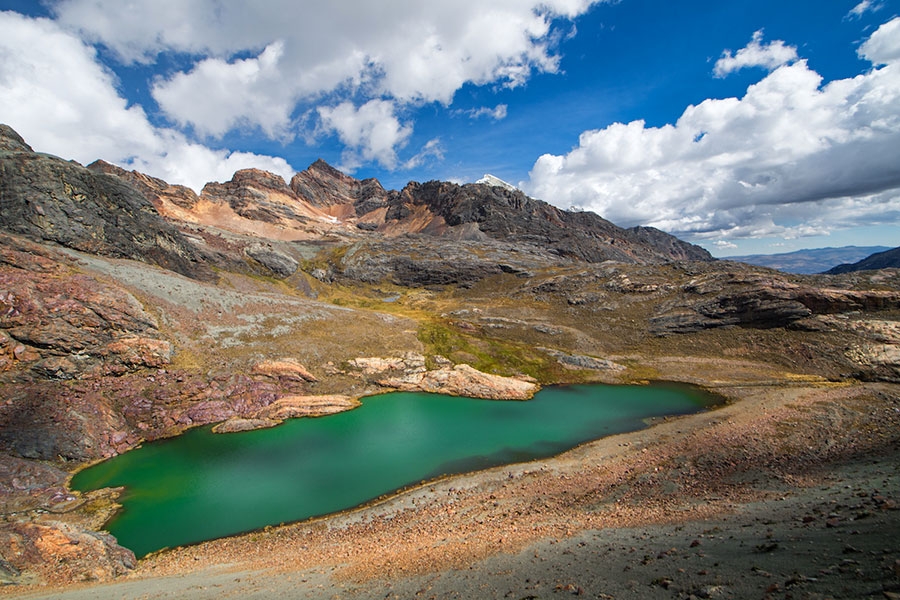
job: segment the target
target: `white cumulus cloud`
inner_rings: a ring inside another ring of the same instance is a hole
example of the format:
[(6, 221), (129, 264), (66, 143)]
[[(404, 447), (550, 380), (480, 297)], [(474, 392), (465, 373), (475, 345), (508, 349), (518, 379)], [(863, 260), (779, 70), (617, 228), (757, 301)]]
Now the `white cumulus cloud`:
[[(188, 73), (178, 73), (168, 80), (157, 81), (152, 90), (155, 100), (163, 107), (179, 107), (178, 111), (168, 111), (181, 126), (191, 125), (202, 135), (220, 136), (244, 123), (257, 125), (271, 138), (283, 136), (294, 101), (287, 89), (280, 85), (281, 77), (279, 63), (284, 53), (284, 42), (276, 41), (269, 45), (256, 57), (227, 62), (218, 58), (211, 58), (201, 61)], [(196, 94), (198, 87), (207, 90), (206, 94)]]
[(796, 48), (787, 45), (782, 41), (778, 40), (762, 45), (763, 30), (757, 30), (753, 35), (751, 41), (748, 45), (734, 53), (726, 50), (714, 65), (714, 72), (717, 77), (724, 77), (732, 72), (751, 67), (761, 67), (771, 70), (794, 61), (798, 58)]
[(895, 18), (880, 27), (860, 46), (859, 56), (876, 65), (885, 65), (889, 63), (900, 61), (900, 18)]
[[(357, 113), (372, 115), (374, 108), (363, 109), (367, 100), (389, 101), (397, 105), (437, 102), (448, 106), (464, 84), (521, 86), (535, 72), (556, 72), (560, 58), (555, 52), (554, 19), (574, 19), (600, 0), (463, 0), (428, 2), (405, 0), (302, 3), (291, 0), (193, 0), (187, 3), (179, 0), (54, 0), (50, 5), (59, 22), (91, 42), (104, 44), (124, 63), (154, 64), (165, 52), (191, 60), (191, 67), (163, 75), (153, 86), (153, 96), (165, 114), (182, 128), (192, 127), (201, 135), (218, 137), (235, 128), (257, 127), (272, 139), (285, 139), (298, 132), (297, 114), (320, 114), (325, 128), (335, 130), (342, 140), (360, 137), (365, 129), (346, 123), (351, 117), (343, 102), (354, 102)], [(384, 112), (387, 122), (371, 129), (370, 142), (348, 148), (358, 158), (373, 157), (384, 165), (398, 164), (390, 150), (377, 144), (393, 135), (397, 150), (406, 141), (411, 123), (398, 127), (392, 112)]]
[(650, 225), (697, 240), (771, 236), (796, 237), (826, 233), (833, 227), (888, 223), (900, 216), (900, 61), (896, 49), (900, 17), (881, 26), (860, 49), (860, 55), (881, 66), (856, 77), (827, 83), (802, 60), (783, 65), (747, 89), (742, 98), (710, 99), (686, 109), (675, 124), (648, 128), (643, 121), (620, 123), (582, 133), (577, 147), (565, 155), (543, 155), (537, 160), (524, 187), (529, 193), (561, 207), (582, 206), (622, 225)]
[(386, 100), (371, 100), (358, 108), (348, 101), (333, 107), (319, 107), (318, 112), (325, 130), (335, 132), (346, 147), (343, 157), (342, 168), (352, 172), (363, 162), (377, 161), (385, 167), (391, 169), (396, 167), (398, 160), (395, 149), (405, 146), (412, 131), (412, 126), (402, 124), (396, 116), (394, 104)]
[(237, 168), (256, 167), (279, 173), (289, 179), (294, 170), (283, 159), (246, 153), (233, 153), (190, 142), (181, 132), (153, 127), (141, 106), (131, 106), (117, 93), (115, 77), (98, 62), (95, 49), (48, 19), (31, 19), (12, 12), (0, 12), (0, 28), (4, 33), (0, 38), (0, 115), (3, 121), (18, 131), (33, 148), (86, 164), (100, 158), (127, 168), (134, 168), (174, 183), (185, 184), (197, 190), (210, 180), (228, 180)]

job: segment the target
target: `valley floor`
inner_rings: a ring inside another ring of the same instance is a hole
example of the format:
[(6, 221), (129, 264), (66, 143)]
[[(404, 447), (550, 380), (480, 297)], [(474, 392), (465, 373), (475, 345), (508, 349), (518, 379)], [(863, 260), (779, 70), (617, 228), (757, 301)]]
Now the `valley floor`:
[(29, 598), (399, 598), (542, 598), (575, 595), (600, 598), (900, 598), (900, 394), (895, 384), (835, 384), (783, 381), (752, 385), (719, 385), (713, 388), (730, 400), (726, 406), (706, 413), (662, 421), (643, 431), (599, 440), (555, 458), (431, 482), (364, 508), (333, 517), (163, 552), (141, 561), (134, 573), (115, 582), (58, 589), (0, 589)]

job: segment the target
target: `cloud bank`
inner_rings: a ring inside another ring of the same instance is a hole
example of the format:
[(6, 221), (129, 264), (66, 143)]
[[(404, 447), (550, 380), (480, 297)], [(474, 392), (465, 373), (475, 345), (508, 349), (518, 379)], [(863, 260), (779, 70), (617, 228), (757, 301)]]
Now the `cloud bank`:
[[(191, 0), (136, 0), (47, 0), (53, 19), (25, 17), (13, 11), (0, 14), (0, 115), (36, 147), (84, 162), (100, 158), (196, 188), (206, 181), (229, 179), (235, 167), (260, 167), (288, 177), (295, 170), (281, 158), (214, 149), (232, 132), (259, 133), (274, 141), (337, 139), (345, 148), (342, 167), (351, 170), (367, 163), (390, 169), (414, 166), (441, 154), (439, 139), (432, 139), (420, 148), (408, 148), (415, 123), (407, 115), (427, 103), (451, 104), (456, 92), (466, 84), (517, 87), (537, 72), (554, 73), (559, 69), (554, 23), (584, 14), (597, 0), (456, 0), (451, 3), (407, 0), (300, 3), (290, 0)], [(129, 105), (119, 88), (122, 84), (106, 65), (152, 68), (158, 74), (149, 89), (156, 106)]]
[(648, 128), (644, 122), (615, 123), (603, 129), (582, 132), (576, 148), (564, 155), (542, 155), (534, 164), (528, 181), (521, 184), (530, 194), (562, 207), (576, 206), (592, 210), (621, 225), (649, 225), (699, 241), (775, 236), (790, 238), (826, 234), (833, 228), (896, 222), (900, 216), (900, 48), (900, 17), (882, 25), (860, 47), (857, 54), (874, 65), (870, 71), (856, 77), (827, 83), (781, 41), (764, 45), (758, 32), (747, 47), (735, 53), (724, 53), (715, 70), (723, 75), (749, 65), (775, 69), (739, 98), (711, 99), (687, 108), (675, 124)]
[(87, 164), (98, 158), (160, 177), (174, 183), (181, 183), (198, 190), (207, 182), (229, 180), (236, 169), (250, 167), (265, 169), (290, 178), (293, 170), (284, 159), (247, 153), (218, 150), (193, 142), (177, 130), (152, 127), (142, 107), (135, 105), (131, 106), (117, 93), (115, 76), (98, 62), (95, 49), (47, 19), (31, 19), (12, 12), (0, 12), (0, 28), (4, 33), (0, 38), (0, 111), (3, 121), (11, 125), (36, 149), (50, 152)]
[(463, 84), (519, 86), (534, 72), (557, 72), (559, 57), (554, 52), (553, 21), (560, 18), (571, 19), (585, 12), (597, 0), (456, 0), (452, 2), (418, 2), (410, 0), (298, 3), (293, 0), (234, 0), (152, 1), (123, 3), (117, 0), (59, 0), (52, 5), (60, 25), (110, 49), (122, 64), (154, 63), (164, 53), (201, 57), (188, 68), (158, 78), (151, 93), (166, 116), (183, 128), (190, 127), (201, 136), (217, 138), (236, 128), (256, 127), (272, 139), (291, 140), (299, 131), (298, 113), (320, 117), (317, 133), (332, 133), (349, 144), (345, 167), (374, 162), (392, 170), (398, 163), (396, 151), (406, 145), (413, 124), (400, 124), (395, 116), (406, 106), (435, 102), (448, 106)]

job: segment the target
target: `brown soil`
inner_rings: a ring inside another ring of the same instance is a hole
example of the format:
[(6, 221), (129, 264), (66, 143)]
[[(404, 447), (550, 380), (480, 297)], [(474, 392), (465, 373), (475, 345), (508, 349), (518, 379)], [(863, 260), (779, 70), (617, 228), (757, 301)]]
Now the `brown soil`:
[(900, 400), (897, 385), (812, 383), (783, 380), (760, 385), (722, 383), (730, 378), (719, 367), (716, 390), (730, 400), (726, 406), (706, 413), (661, 421), (649, 429), (593, 442), (553, 459), (495, 469), (434, 482), (345, 514), (167, 551), (141, 561), (134, 573), (111, 584), (59, 589), (0, 589), (36, 598), (169, 598), (173, 597), (390, 598), (543, 598), (562, 594), (601, 598), (892, 598), (900, 592)]

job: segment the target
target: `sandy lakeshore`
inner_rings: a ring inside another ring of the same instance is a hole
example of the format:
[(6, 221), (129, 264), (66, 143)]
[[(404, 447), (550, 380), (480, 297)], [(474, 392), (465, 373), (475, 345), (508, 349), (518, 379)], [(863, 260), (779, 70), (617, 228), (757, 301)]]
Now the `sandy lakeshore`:
[(646, 430), (598, 440), (557, 457), (434, 481), (366, 507), (331, 517), (165, 551), (142, 560), (131, 574), (114, 582), (65, 588), (2, 589), (0, 593), (32, 598), (487, 598), (540, 598), (571, 595), (599, 598), (900, 598), (900, 396), (896, 384), (840, 384), (780, 381), (707, 386), (730, 400), (723, 408), (691, 416), (662, 420)]

